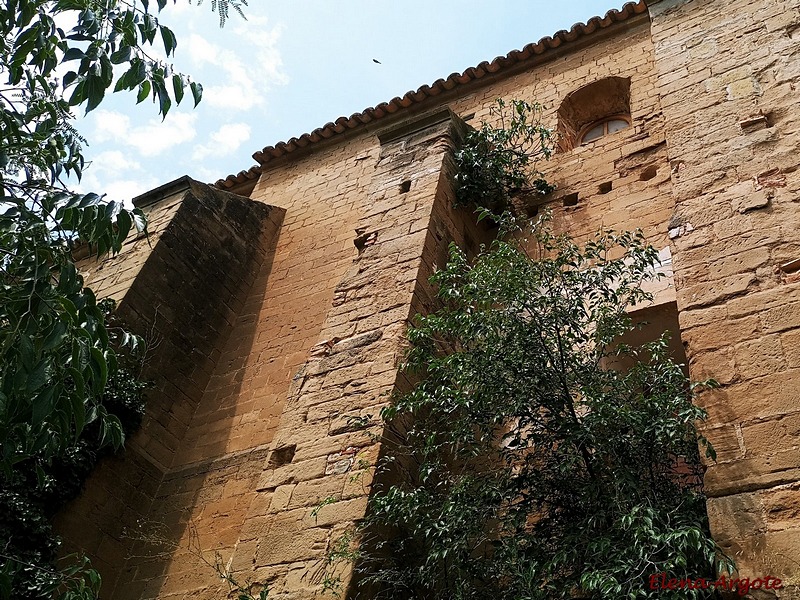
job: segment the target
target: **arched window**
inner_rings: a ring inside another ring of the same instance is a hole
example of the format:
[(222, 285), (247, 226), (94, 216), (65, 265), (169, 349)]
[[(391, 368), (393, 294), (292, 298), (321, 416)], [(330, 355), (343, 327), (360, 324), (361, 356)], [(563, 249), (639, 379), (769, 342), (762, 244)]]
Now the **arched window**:
[(631, 126), (630, 109), (630, 78), (608, 77), (586, 85), (570, 93), (563, 101), (558, 111), (559, 150), (566, 151), (627, 128)]
[(626, 129), (630, 126), (630, 120), (628, 116), (620, 115), (619, 115), (593, 122), (583, 128), (578, 138), (578, 145), (583, 145), (619, 131)]

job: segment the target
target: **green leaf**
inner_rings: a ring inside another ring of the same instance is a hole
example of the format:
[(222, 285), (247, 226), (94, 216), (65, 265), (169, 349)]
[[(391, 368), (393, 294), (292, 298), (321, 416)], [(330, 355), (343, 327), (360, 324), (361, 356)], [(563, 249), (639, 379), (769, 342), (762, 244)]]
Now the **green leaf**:
[(114, 64), (121, 64), (129, 61), (131, 57), (131, 47), (126, 45), (125, 45), (111, 54), (110, 57), (110, 61)]
[(98, 347), (90, 347), (90, 356), (91, 358), (89, 364), (93, 374), (92, 383), (92, 387), (95, 393), (101, 393), (106, 384), (108, 375), (107, 363), (103, 353)]
[(86, 423), (86, 411), (84, 403), (84, 394), (76, 391), (76, 393), (70, 394), (71, 406), (71, 412), (76, 435), (80, 435)]
[(100, 445), (103, 446), (109, 444), (115, 448), (121, 447), (124, 440), (124, 434), (119, 418), (111, 414), (104, 417), (101, 427), (101, 438)]
[(73, 367), (67, 367), (66, 371), (72, 383), (75, 387), (75, 394), (82, 399), (86, 396), (85, 384), (85, 380), (81, 372), (77, 369)]
[(135, 208), (131, 213), (133, 220), (135, 226), (138, 233), (147, 233), (147, 220), (144, 214), (141, 209)]
[(182, 76), (175, 74), (172, 78), (174, 96), (177, 104), (180, 104), (184, 96), (185, 82)]
[(172, 30), (165, 26), (161, 25), (159, 27), (165, 50), (166, 55), (169, 56), (174, 53), (177, 46), (176, 38)]
[(67, 326), (64, 322), (56, 321), (43, 343), (41, 350), (43, 352), (47, 352), (61, 345), (65, 340), (67, 336)]
[(201, 84), (196, 82), (190, 82), (190, 90), (192, 94), (194, 101), (194, 107), (196, 107), (200, 102), (202, 98), (203, 88)]
[(55, 386), (51, 385), (42, 390), (34, 397), (32, 405), (31, 422), (32, 426), (37, 427), (42, 424), (45, 420), (53, 412), (55, 399)]
[(86, 97), (86, 92), (85, 85), (86, 87), (85, 77), (81, 76), (74, 80), (77, 82), (73, 90), (73, 92), (68, 101), (70, 106), (77, 106), (81, 104), (85, 101)]
[(101, 103), (104, 97), (107, 86), (104, 80), (104, 76), (91, 71), (84, 81), (85, 91), (87, 102), (86, 112), (87, 114)]
[(160, 114), (165, 118), (171, 107), (172, 103), (163, 80), (154, 81), (154, 87), (158, 100)]
[(150, 81), (146, 80), (139, 85), (139, 90), (137, 96), (137, 103), (140, 103), (146, 99), (150, 95), (151, 87)]
[(75, 60), (83, 60), (85, 57), (84, 51), (79, 48), (75, 47), (69, 47), (63, 56), (62, 62), (67, 62)]
[(126, 238), (132, 226), (132, 221), (130, 213), (124, 209), (119, 212), (116, 219), (117, 229), (117, 240), (120, 245)]
[(51, 364), (50, 360), (45, 358), (39, 361), (33, 369), (28, 372), (26, 386), (25, 390), (26, 394), (32, 394), (41, 388), (48, 380), (49, 369)]

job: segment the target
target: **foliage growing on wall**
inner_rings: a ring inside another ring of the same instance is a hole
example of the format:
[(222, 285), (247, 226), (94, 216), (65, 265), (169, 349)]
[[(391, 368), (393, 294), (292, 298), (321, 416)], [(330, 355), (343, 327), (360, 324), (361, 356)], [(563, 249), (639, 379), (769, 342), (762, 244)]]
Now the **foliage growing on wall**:
[(550, 157), (553, 150), (552, 131), (541, 123), (542, 108), (539, 104), (518, 100), (505, 101), (499, 98), (489, 113), (493, 124), (484, 121), (479, 129), (470, 130), (463, 145), (455, 154), (457, 167), (455, 181), (458, 204), (468, 207), (477, 206), (499, 213), (509, 208), (514, 195), (522, 193), (526, 194), (545, 195), (555, 188), (545, 180), (542, 173), (536, 169), (537, 162)]
[[(420, 381), (410, 392), (399, 397), (382, 413), (391, 433), (384, 442), (385, 452), (362, 531), (356, 563), (357, 596), (366, 598), (483, 599), (669, 598), (710, 597), (714, 590), (650, 590), (647, 577), (663, 572), (678, 578), (713, 578), (720, 567), (730, 566), (709, 535), (698, 441), (713, 458), (713, 451), (694, 428), (706, 414), (692, 402), (696, 392), (714, 382), (692, 383), (668, 354), (668, 334), (638, 348), (620, 343), (620, 337), (637, 326), (629, 311), (650, 299), (640, 284), (655, 276), (656, 252), (639, 233), (602, 232), (581, 246), (566, 236), (554, 235), (544, 217), (526, 231), (514, 229), (509, 214), (494, 216), (502, 225), (498, 239), (471, 262), (454, 246), (447, 266), (433, 277), (443, 309), (422, 318), (409, 331), (411, 349), (404, 367)], [(484, 168), (459, 180), (463, 195), (488, 209), (524, 180), (516, 171), (530, 165), (511, 152), (505, 166)], [(508, 140), (513, 134), (484, 125), (481, 136), (470, 139), (479, 146), (462, 150), (459, 159), (484, 153), (483, 139)], [(512, 104), (520, 122), (533, 105)], [(634, 366), (614, 369), (624, 358)]]

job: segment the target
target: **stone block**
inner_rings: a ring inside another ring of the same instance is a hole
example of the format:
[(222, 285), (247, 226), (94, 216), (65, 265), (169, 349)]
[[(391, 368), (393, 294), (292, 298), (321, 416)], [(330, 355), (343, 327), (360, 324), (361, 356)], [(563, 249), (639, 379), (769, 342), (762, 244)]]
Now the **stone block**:
[(687, 352), (691, 355), (703, 351), (729, 347), (738, 342), (755, 338), (760, 334), (761, 324), (757, 316), (751, 316), (738, 319), (732, 319), (712, 324), (705, 325), (682, 331), (681, 337), (687, 346)]
[(744, 379), (750, 379), (777, 372), (785, 368), (784, 354), (779, 335), (775, 334), (740, 343), (735, 346), (735, 355), (739, 373)]
[(781, 415), (760, 422), (742, 425), (742, 433), (746, 450), (748, 456), (769, 456), (788, 451), (797, 451), (800, 457), (800, 413), (796, 412), (791, 414)]
[(336, 498), (340, 497), (345, 481), (349, 478), (349, 474), (339, 474), (337, 475), (328, 475), (321, 478), (310, 481), (301, 482), (296, 485), (289, 504), (289, 508), (295, 508), (307, 506), (315, 506), (329, 498)]
[(740, 420), (748, 420), (754, 418), (764, 418), (784, 414), (793, 410), (796, 405), (796, 400), (800, 395), (800, 370), (791, 369), (779, 372), (729, 386), (722, 391), (728, 396), (728, 404)]
[(292, 493), (295, 487), (295, 484), (280, 485), (273, 491), (268, 513), (276, 513), (285, 510), (289, 505)]
[(327, 547), (329, 531), (318, 527), (308, 528), (304, 527), (301, 520), (291, 523), (282, 523), (280, 530), (274, 529), (261, 538), (254, 560), (255, 567), (269, 566), (321, 558)]
[(713, 379), (723, 385), (733, 382), (737, 377), (737, 364), (734, 358), (733, 351), (729, 348), (723, 348), (716, 351), (704, 352), (697, 355), (693, 355), (689, 362), (690, 372), (693, 379), (698, 380)]
[(796, 368), (800, 367), (800, 329), (794, 329), (796, 330), (787, 331), (781, 334), (781, 344), (783, 349), (787, 367), (790, 368)]
[(770, 203), (774, 194), (771, 190), (752, 191), (747, 195), (736, 199), (732, 201), (732, 205), (735, 210), (742, 214), (755, 210), (766, 208)]
[(363, 496), (358, 498), (327, 504), (316, 509), (309, 511), (303, 522), (306, 527), (324, 527), (344, 523), (355, 522), (364, 518), (366, 512), (368, 501), (367, 497)]
[[(681, 309), (707, 306), (745, 293), (757, 281), (757, 277), (751, 273), (743, 273), (711, 281), (677, 288), (677, 295)], [(676, 279), (679, 277), (679, 269), (676, 273)]]
[(764, 328), (764, 332), (778, 332), (796, 328), (800, 328), (800, 302), (795, 302), (771, 308), (765, 311), (760, 315)]
[(707, 427), (702, 427), (702, 433), (708, 440), (712, 446), (716, 454), (716, 463), (722, 463), (740, 459), (744, 457), (744, 448), (740, 441), (740, 434), (738, 425), (728, 424), (727, 425)]
[(723, 498), (730, 495), (757, 491), (777, 486), (795, 483), (800, 480), (800, 468), (797, 463), (797, 450), (788, 450), (770, 456), (746, 457), (740, 460), (709, 465), (704, 481), (704, 488), (707, 495), (711, 498)]
[(750, 293), (743, 297), (730, 300), (726, 305), (727, 310), (729, 315), (734, 318), (745, 316), (749, 314), (760, 313), (768, 309), (785, 305), (797, 300), (800, 296), (800, 284), (794, 282), (793, 284), (783, 285), (756, 292)]
[(760, 500), (757, 493), (745, 493), (727, 496), (723, 498), (715, 498), (709, 499), (708, 504), (709, 525), (716, 540), (723, 546), (741, 545), (747, 539), (757, 538), (766, 532), (766, 525)]
[(769, 570), (782, 579), (785, 586), (785, 597), (791, 599), (796, 598), (800, 592), (800, 567), (796, 558), (797, 548), (800, 548), (800, 528), (794, 527), (771, 531), (766, 534), (766, 542), (759, 557), (763, 572)]
[(800, 521), (800, 484), (791, 484), (764, 491), (760, 494), (763, 504), (767, 527), (771, 530), (775, 530), (797, 528)]
[[(718, 323), (727, 319), (728, 315), (727, 305), (722, 306), (714, 306), (707, 308), (691, 310), (684, 310), (679, 312), (678, 317), (681, 328), (683, 330), (707, 324)], [(744, 315), (735, 315), (739, 317)]]
[(753, 77), (748, 77), (731, 82), (726, 88), (727, 100), (734, 100), (748, 98), (753, 96), (762, 94), (762, 89), (757, 80)]

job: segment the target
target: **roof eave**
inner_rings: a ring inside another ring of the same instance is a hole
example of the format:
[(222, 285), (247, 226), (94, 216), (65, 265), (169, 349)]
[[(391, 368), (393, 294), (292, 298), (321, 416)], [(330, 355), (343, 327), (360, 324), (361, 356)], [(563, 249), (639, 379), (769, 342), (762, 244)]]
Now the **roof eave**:
[(366, 109), (349, 117), (341, 117), (313, 131), (267, 147), (253, 154), (253, 158), (259, 165), (217, 181), (215, 186), (240, 193), (244, 190), (251, 192), (265, 165), (280, 158), (305, 154), (309, 151), (325, 145), (328, 140), (340, 140), (342, 135), (366, 128), (392, 116), (418, 107), (422, 109), (435, 98), (440, 102), (450, 96), (463, 92), (464, 86), (479, 86), (488, 84), (499, 76), (508, 76), (536, 64), (554, 59), (566, 51), (572, 51), (585, 44), (596, 43), (608, 35), (633, 26), (649, 18), (645, 0), (626, 3), (620, 10), (612, 9), (603, 17), (593, 17), (585, 23), (576, 23), (569, 31), (563, 30), (525, 46), (522, 50), (515, 50), (490, 62), (485, 61), (460, 73), (454, 73), (429, 85), (424, 85), (415, 91), (409, 91), (405, 95)]

